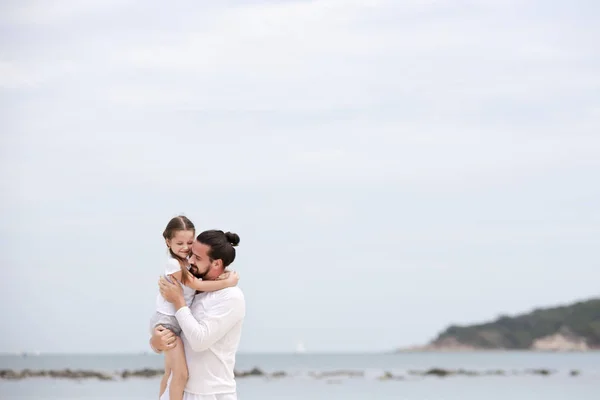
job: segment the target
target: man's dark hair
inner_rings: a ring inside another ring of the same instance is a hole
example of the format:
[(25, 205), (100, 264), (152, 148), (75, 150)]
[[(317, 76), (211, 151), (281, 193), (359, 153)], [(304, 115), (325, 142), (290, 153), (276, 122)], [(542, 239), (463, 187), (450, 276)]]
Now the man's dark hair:
[(219, 230), (210, 230), (200, 233), (195, 240), (209, 247), (208, 256), (210, 257), (211, 261), (221, 259), (223, 263), (223, 267), (225, 268), (231, 264), (235, 259), (236, 255), (236, 251), (234, 247), (238, 246), (240, 239), (236, 233), (226, 232)]

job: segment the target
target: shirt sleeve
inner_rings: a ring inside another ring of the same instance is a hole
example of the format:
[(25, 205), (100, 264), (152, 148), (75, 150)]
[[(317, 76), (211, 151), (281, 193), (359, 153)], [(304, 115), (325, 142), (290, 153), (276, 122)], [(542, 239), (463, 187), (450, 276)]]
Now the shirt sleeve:
[(165, 273), (166, 275), (170, 275), (180, 271), (181, 267), (179, 263), (176, 259), (172, 258), (169, 258), (165, 266)]
[(188, 307), (183, 307), (178, 310), (175, 315), (185, 336), (193, 350), (199, 352), (206, 350), (219, 340), (237, 323), (242, 320), (245, 314), (245, 302), (243, 296), (240, 292), (233, 292), (225, 289), (214, 293), (219, 296), (207, 307), (206, 312), (201, 321), (196, 320)]

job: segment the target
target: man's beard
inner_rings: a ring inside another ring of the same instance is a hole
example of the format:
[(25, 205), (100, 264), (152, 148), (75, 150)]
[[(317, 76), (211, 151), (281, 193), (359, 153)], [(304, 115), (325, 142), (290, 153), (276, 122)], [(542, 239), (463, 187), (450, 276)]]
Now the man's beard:
[[(191, 265), (189, 272), (195, 277), (199, 279), (203, 279), (206, 274), (206, 273), (203, 274), (199, 273), (198, 269), (195, 265)], [(203, 293), (204, 292), (200, 291), (197, 290), (195, 294)]]
[(192, 265), (189, 270), (190, 273), (195, 277), (199, 279), (204, 279), (206, 272), (204, 273), (200, 273), (195, 265)]

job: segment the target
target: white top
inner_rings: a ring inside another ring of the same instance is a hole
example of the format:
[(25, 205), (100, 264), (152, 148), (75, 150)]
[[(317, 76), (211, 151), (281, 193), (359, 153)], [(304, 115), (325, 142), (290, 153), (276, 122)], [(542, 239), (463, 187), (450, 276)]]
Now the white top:
[(216, 291), (200, 293), (195, 298), (191, 307), (181, 307), (175, 315), (183, 332), (182, 336), (189, 375), (184, 392), (201, 395), (212, 395), (236, 392), (236, 383), (234, 377), (235, 356), (240, 342), (242, 326), (245, 315), (245, 301), (243, 293), (239, 287), (235, 286)]
[[(173, 305), (165, 300), (159, 292), (156, 299), (156, 311), (168, 315), (175, 315), (175, 309)], [(167, 278), (171, 275), (181, 270), (180, 264), (178, 260), (170, 256), (166, 263), (165, 268), (165, 275)], [(183, 290), (184, 298), (188, 306), (190, 306), (192, 302), (196, 292), (196, 290), (186, 286), (187, 285), (183, 285)], [(190, 270), (190, 264), (186, 267)]]

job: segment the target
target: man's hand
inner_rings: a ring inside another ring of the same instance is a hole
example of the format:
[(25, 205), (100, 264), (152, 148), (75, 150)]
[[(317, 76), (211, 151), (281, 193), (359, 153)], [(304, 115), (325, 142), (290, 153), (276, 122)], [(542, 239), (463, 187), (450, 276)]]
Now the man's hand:
[(161, 276), (158, 283), (160, 292), (163, 297), (169, 302), (173, 304), (177, 310), (182, 307), (186, 306), (183, 294), (183, 289), (181, 285), (177, 279), (172, 276), (171, 277), (174, 283), (169, 282), (164, 276)]
[(159, 325), (154, 330), (150, 343), (155, 350), (160, 352), (174, 348), (176, 345), (176, 341), (177, 337), (169, 330)]

